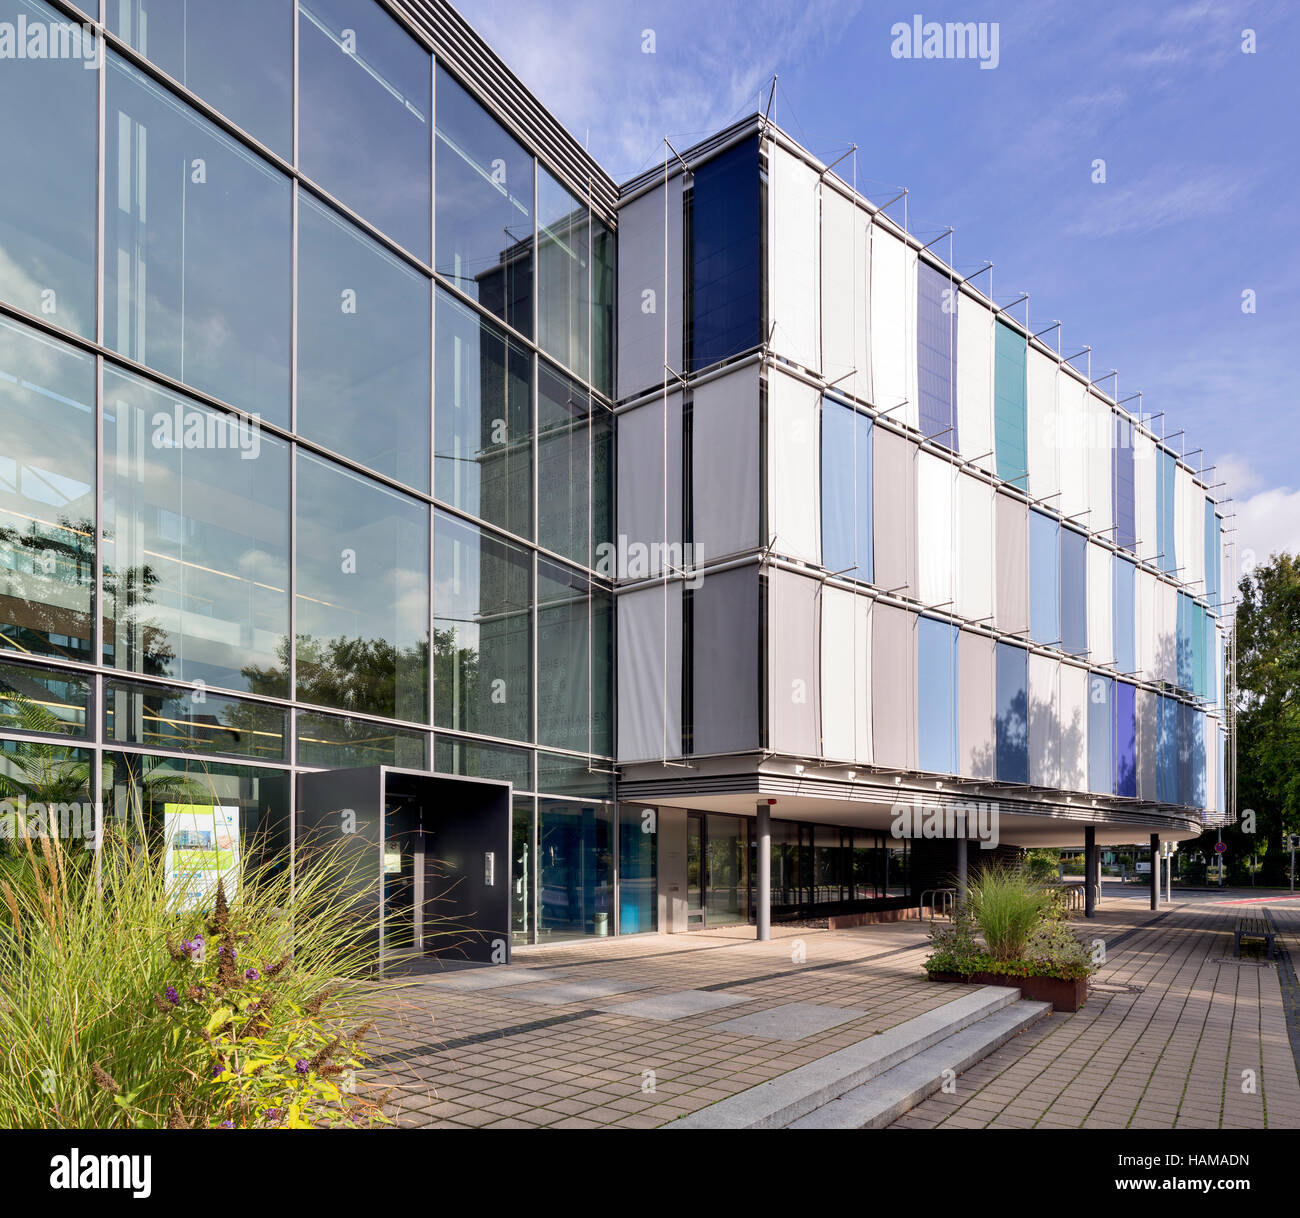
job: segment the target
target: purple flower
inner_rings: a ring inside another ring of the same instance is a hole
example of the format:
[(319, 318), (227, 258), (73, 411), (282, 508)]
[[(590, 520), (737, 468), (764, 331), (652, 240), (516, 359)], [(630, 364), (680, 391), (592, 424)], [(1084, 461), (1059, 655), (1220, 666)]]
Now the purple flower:
[(309, 1071), (309, 1063), (304, 1059), (298, 1059), (295, 1068), (300, 1075), (306, 1075)]
[(165, 999), (174, 1006), (178, 1006), (180, 1001), (179, 995), (174, 986), (168, 985), (165, 989)]
[(219, 1127), (223, 1128), (232, 1129), (234, 1128), (233, 1121), (229, 1119), (222, 1121)]
[(266, 1111), (265, 1115), (268, 1120), (278, 1120), (281, 1115), (281, 1110), (277, 1108), (271, 1108)]
[(252, 981), (258, 980), (260, 975), (255, 968), (249, 968), (244, 974), (245, 979)]
[(215, 1078), (219, 1077), (225, 1070), (225, 1066), (221, 1064), (213, 1065), (212, 1072), (212, 1076)]
[(227, 948), (224, 944), (218, 948), (218, 956), (223, 957), (229, 950), (231, 959), (233, 961), (238, 959), (238, 949), (233, 947)]

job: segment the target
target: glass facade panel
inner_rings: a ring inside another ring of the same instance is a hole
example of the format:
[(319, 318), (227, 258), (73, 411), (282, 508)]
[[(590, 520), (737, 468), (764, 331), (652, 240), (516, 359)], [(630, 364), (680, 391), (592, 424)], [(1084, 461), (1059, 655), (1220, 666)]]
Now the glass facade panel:
[(538, 565), (538, 653), (537, 662), (539, 743), (557, 748), (611, 755), (613, 750), (612, 725), (613, 660), (612, 597), (594, 590), (585, 576), (541, 559)]
[(957, 755), (958, 728), (957, 719), (959, 703), (957, 654), (958, 630), (955, 626), (922, 616), (918, 621), (917, 648), (917, 676), (918, 686), (917, 719), (918, 765), (921, 770), (945, 774), (955, 774), (958, 768)]
[(996, 779), (1000, 782), (1027, 783), (1029, 779), (1028, 684), (1027, 652), (1023, 649), (999, 642), (996, 646)]
[(538, 260), (538, 340), (540, 347), (580, 378), (590, 377), (590, 313), (591, 289), (590, 270), (591, 218), (587, 204), (578, 200), (539, 165), (538, 198), (539, 215)]
[(688, 239), (686, 253), (688, 320), (686, 346), (688, 371), (698, 371), (759, 345), (763, 340), (765, 243), (763, 196), (759, 144), (757, 136), (709, 160), (695, 171), (688, 213)]
[(537, 790), (548, 794), (608, 800), (614, 795), (611, 768), (582, 758), (540, 751), (537, 754)]
[(108, 72), (105, 240), (105, 343), (119, 353), (267, 420), (288, 425), (291, 291), (291, 188), (287, 179), (132, 67), (110, 55)]
[(430, 282), (331, 210), (303, 194), (299, 208), (297, 432), (355, 462), (426, 492), (429, 488)]
[(435, 593), (434, 652), (435, 724), (440, 727), (515, 740), (531, 740), (531, 624), (532, 590), (531, 560), (527, 552), (491, 534), (442, 513), (435, 513)]
[(591, 330), (591, 381), (595, 388), (611, 398), (614, 394), (615, 365), (617, 266), (616, 236), (612, 230), (592, 215)]
[(292, 159), (293, 0), (108, 0), (107, 26), (137, 51), (281, 157)]
[(104, 495), (105, 663), (125, 671), (280, 697), (288, 695), (289, 446), (236, 417), (159, 390), (143, 378), (104, 368), (105, 491)]
[(1030, 628), (1031, 638), (1038, 643), (1051, 646), (1059, 646), (1062, 638), (1060, 615), (1060, 528), (1056, 518), (1031, 510), (1029, 514), (1029, 552)]
[(822, 563), (826, 569), (866, 583), (873, 581), (873, 424), (870, 418), (829, 399), (823, 399), (821, 433)]
[(5, 422), (4, 444), (0, 446), (0, 649), (72, 660), (90, 661), (94, 586), (95, 454), (95, 360), (24, 327), (0, 318), (0, 410)]
[(27, 821), (30, 832), (49, 827), (40, 825), (38, 810), (32, 805), (71, 804), (65, 823), (63, 807), (59, 809), (59, 834), (65, 838), (89, 838), (95, 830), (94, 806), (91, 802), (90, 778), (93, 754), (90, 750), (53, 745), (33, 740), (2, 740), (0, 744), (0, 787), (4, 792), (4, 800), (13, 807), (0, 812), (0, 833), (11, 835), (18, 831), (18, 814), (30, 814)]
[(271, 761), (286, 761), (287, 713), (283, 708), (225, 697), (204, 691), (111, 681), (105, 684), (105, 738), (113, 742), (193, 753), (233, 755)]
[[(93, 339), (96, 329), (97, 72), (86, 69), (102, 49), (98, 38), (82, 44), (82, 57), (19, 58), (12, 51), (3, 58), (0, 78), (0, 162), (0, 298), (22, 310), (82, 336)], [(15, 31), (20, 21), (36, 27), (67, 19), (37, 0), (0, 0), (0, 20)]]
[(919, 417), (922, 434), (954, 452), (959, 451), (955, 404), (957, 311), (958, 297), (955, 281), (926, 262), (918, 264), (918, 311)]
[(539, 936), (550, 939), (613, 934), (613, 810), (604, 804), (584, 804), (543, 798), (538, 801), (539, 887)]
[(435, 269), (468, 296), (526, 336), (533, 335), (534, 160), (440, 65), (437, 71), (436, 233), (437, 247)]
[(1061, 645), (1068, 654), (1085, 655), (1088, 649), (1087, 610), (1087, 541), (1083, 535), (1063, 527), (1060, 531), (1060, 599)]
[(430, 132), (432, 75), (431, 56), (375, 3), (359, 3), (355, 0), (299, 0), (299, 153), (301, 170), (364, 219), (425, 262), (430, 258), (432, 155)]
[(215, 762), (205, 758), (192, 760), (105, 752), (104, 821), (107, 830), (130, 838), (139, 822), (160, 848), (168, 839), (175, 843), (178, 822), (187, 810), (217, 809), (238, 838), (232, 850), (235, 870), (249, 863), (279, 868), (289, 866), (291, 783), (288, 771)]
[(435, 423), (435, 496), (442, 501), (524, 538), (532, 535), (532, 358), (526, 349), (442, 289), (437, 292)]
[(534, 797), (515, 795), (512, 802), (511, 899), (511, 934), (513, 943), (527, 943), (533, 940), (535, 894), (533, 882), (535, 867), (535, 802)]
[(0, 663), (0, 729), (57, 735), (82, 736), (86, 734), (90, 695), (90, 681), (78, 675), (22, 665)]
[(542, 546), (587, 567), (591, 558), (591, 467), (590, 394), (573, 381), (552, 371), (547, 365), (538, 364), (538, 541)]
[(745, 822), (739, 818), (709, 813), (706, 818), (705, 885), (704, 900), (706, 922), (709, 927), (747, 921), (748, 916), (748, 872), (745, 845)]
[(1112, 705), (1113, 680), (1093, 674), (1089, 676), (1088, 697), (1088, 765), (1089, 789), (1095, 793), (1113, 794), (1114, 771), (1112, 757), (1113, 718)]
[(435, 756), (434, 769), (440, 773), (512, 782), (516, 790), (534, 790), (531, 754), (525, 750), (480, 743), (438, 734), (435, 738)]
[(300, 765), (324, 768), (354, 768), (381, 765), (418, 769), (426, 769), (428, 747), (426, 734), (363, 720), (299, 712), (297, 719), (297, 739), (298, 761)]
[(429, 512), (426, 506), (325, 461), (300, 452), (297, 469), (297, 695), (303, 702), (418, 723), (427, 722), (429, 599)]
[(654, 810), (629, 805), (619, 808), (619, 929), (621, 934), (651, 932), (657, 930), (657, 816)]

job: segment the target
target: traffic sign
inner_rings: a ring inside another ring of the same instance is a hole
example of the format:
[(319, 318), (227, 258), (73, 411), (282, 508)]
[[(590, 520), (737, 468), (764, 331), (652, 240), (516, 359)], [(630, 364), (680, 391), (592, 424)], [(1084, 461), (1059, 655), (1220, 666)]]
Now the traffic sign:
[(1227, 844), (1223, 842), (1217, 842), (1214, 847), (1214, 852), (1221, 855), (1227, 852)]

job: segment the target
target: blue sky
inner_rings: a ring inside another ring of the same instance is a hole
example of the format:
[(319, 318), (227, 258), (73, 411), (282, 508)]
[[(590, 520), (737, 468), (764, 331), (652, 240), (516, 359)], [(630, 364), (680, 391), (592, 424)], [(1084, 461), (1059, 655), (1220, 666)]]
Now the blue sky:
[[(755, 108), (774, 72), (781, 74), (774, 116), (790, 133), (828, 162), (856, 143), (858, 189), (881, 204), (907, 186), (909, 228), (926, 240), (953, 225), (952, 261), (968, 274), (992, 259), (995, 297), (1004, 305), (1027, 291), (1033, 330), (1061, 319), (1065, 355), (1091, 344), (1093, 378), (1118, 368), (1121, 398), (1141, 389), (1147, 413), (1167, 412), (1169, 434), (1185, 428), (1187, 453), (1202, 447), (1234, 498), (1243, 560), (1282, 548), (1300, 553), (1300, 231), (1300, 138), (1300, 5), (1291, 0), (1174, 0), (1168, 3), (1001, 2), (929, 4), (853, 0), (459, 0), (460, 9), (531, 89), (620, 181), (661, 159), (664, 134), (680, 148)], [(893, 58), (891, 27), (916, 15), (927, 21), (997, 22), (998, 65), (989, 71), (972, 60)], [(1242, 53), (1246, 29), (1255, 30), (1255, 54)], [(1243, 291), (1255, 292), (1255, 313), (1242, 312)], [(1105, 160), (1106, 182), (1092, 181), (1097, 159)], [(654, 54), (643, 53), (646, 30), (654, 31)]]

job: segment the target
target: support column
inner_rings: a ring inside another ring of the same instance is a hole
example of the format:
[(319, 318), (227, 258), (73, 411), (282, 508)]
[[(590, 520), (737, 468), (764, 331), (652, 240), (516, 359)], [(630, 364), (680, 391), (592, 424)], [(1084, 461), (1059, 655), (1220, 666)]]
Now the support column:
[(957, 900), (958, 908), (964, 907), (967, 898), (968, 886), (968, 840), (965, 834), (964, 818), (959, 817), (962, 833), (956, 838), (957, 860)]
[(1151, 862), (1150, 887), (1150, 907), (1152, 911), (1158, 910), (1160, 903), (1160, 881), (1159, 868), (1160, 840), (1158, 834), (1152, 834), (1150, 838)]
[(771, 816), (770, 809), (775, 800), (758, 802), (756, 823), (757, 841), (756, 914), (757, 932), (756, 937), (758, 941), (769, 941), (771, 937), (770, 928), (771, 881)]
[(1084, 874), (1085, 892), (1085, 916), (1090, 919), (1095, 917), (1096, 910), (1097, 854), (1094, 826), (1088, 826), (1085, 830), (1085, 870)]
[(1172, 904), (1172, 867), (1173, 851), (1167, 845), (1164, 850), (1165, 856), (1165, 899), (1167, 904)]

